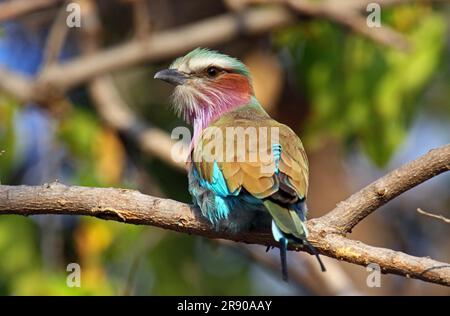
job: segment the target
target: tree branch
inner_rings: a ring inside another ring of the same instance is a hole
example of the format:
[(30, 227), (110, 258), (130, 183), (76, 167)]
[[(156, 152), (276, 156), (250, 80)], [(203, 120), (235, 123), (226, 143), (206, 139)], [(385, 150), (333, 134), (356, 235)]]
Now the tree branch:
[(450, 170), (450, 143), (441, 147), (432, 150), (415, 160), (408, 163), (393, 171), (354, 194), (344, 201), (339, 203), (336, 208), (322, 217), (321, 220), (323, 224), (334, 229), (338, 232), (343, 234), (351, 232), (352, 228), (367, 216), (377, 209), (402, 193), (439, 174)]
[[(267, 32), (275, 28), (294, 23), (295, 19), (294, 15), (284, 8), (257, 8), (249, 10), (241, 16), (233, 14), (225, 14), (186, 25), (177, 29), (159, 32), (144, 38), (136, 38), (126, 43), (95, 53), (73, 59), (62, 64), (55, 64), (45, 68), (36, 79), (32, 81), (19, 74), (0, 68), (0, 88), (23, 102), (34, 101), (45, 104), (57, 95), (61, 95), (68, 90), (100, 75), (144, 61), (156, 61), (173, 57), (199, 46), (213, 46), (229, 40), (241, 34), (253, 35)], [(9, 78), (13, 79), (11, 84)]]
[[(410, 50), (410, 45), (408, 41), (402, 34), (397, 32), (388, 26), (382, 25), (376, 28), (372, 28), (367, 25), (366, 16), (362, 15), (358, 11), (366, 8), (368, 3), (359, 1), (327, 0), (323, 1), (299, 0), (244, 0), (248, 3), (259, 3), (268, 4), (277, 3), (287, 5), (301, 14), (311, 17), (319, 18), (323, 18), (348, 28), (352, 31), (383, 45), (405, 51)], [(382, 7), (385, 1), (379, 0), (371, 2), (377, 2)]]
[(6, 69), (0, 65), (0, 91), (4, 91), (7, 94), (21, 101), (28, 101), (34, 98), (33, 94), (32, 81), (31, 79), (25, 77), (10, 71)]
[[(297, 21), (294, 14), (283, 6), (265, 8), (250, 8), (238, 15), (234, 14), (225, 14), (186, 25), (182, 27), (152, 34), (148, 36), (140, 36), (126, 43), (95, 53), (73, 59), (62, 64), (54, 64), (44, 69), (37, 79), (20, 89), (7, 83), (10, 72), (2, 71), (0, 75), (0, 88), (8, 92), (22, 101), (35, 101), (41, 103), (60, 94), (97, 76), (129, 66), (144, 61), (157, 61), (177, 56), (188, 50), (200, 46), (213, 46), (228, 41), (234, 37), (243, 34), (254, 35), (270, 31), (277, 28), (293, 24)], [(279, 1), (257, 0), (245, 0), (246, 3), (286, 3), (299, 12), (306, 15), (327, 19), (346, 26), (374, 40), (385, 44), (404, 49), (408, 46), (406, 42), (399, 34), (385, 28), (380, 28), (373, 30), (367, 27), (364, 19), (355, 10), (362, 7), (351, 2), (345, 6), (338, 1), (327, 1), (320, 5), (306, 1), (297, 1), (287, 0)], [(0, 10), (0, 20), (8, 18), (60, 2), (53, 0), (39, 1), (10, 1), (0, 6), (5, 6), (5, 11)], [(15, 83), (27, 84), (27, 79), (13, 73)], [(8, 7), (19, 8), (18, 2), (22, 2), (26, 10), (18, 9), (12, 10)], [(389, 1), (376, 1), (381, 4), (392, 5)], [(403, 2), (399, 1), (392, 4)]]
[(41, 74), (40, 81), (57, 86), (61, 90), (66, 90), (96, 76), (144, 61), (156, 61), (174, 57), (199, 46), (213, 46), (231, 39), (240, 34), (256, 34), (263, 33), (278, 27), (293, 23), (296, 19), (289, 11), (282, 8), (258, 9), (250, 9), (241, 17), (231, 14), (226, 14), (190, 24), (177, 29), (155, 33), (144, 39), (135, 39), (129, 42), (89, 56), (83, 56), (60, 65), (51, 67)]
[[(185, 233), (198, 235), (210, 238), (219, 238), (248, 243), (277, 246), (270, 233), (270, 217), (266, 214), (257, 214), (260, 225), (247, 231), (233, 233), (226, 227), (216, 230), (212, 229), (209, 223), (190, 205), (172, 200), (153, 197), (132, 190), (108, 188), (94, 188), (67, 186), (57, 183), (40, 186), (0, 186), (0, 214), (34, 215), (39, 214), (55, 214), (84, 215), (134, 224), (149, 225)], [(378, 264), (383, 272), (401, 275), (443, 285), (450, 286), (450, 265), (427, 258), (414, 257), (394, 250), (369, 246), (361, 242), (348, 239), (343, 235), (377, 208), (403, 192), (440, 173), (450, 169), (450, 144), (431, 151), (425, 155), (397, 169), (358, 192), (340, 204), (330, 213), (320, 218), (308, 221), (311, 242), (319, 252), (325, 255), (359, 265), (366, 266), (370, 263)]]
[(233, 236), (226, 229), (218, 231), (212, 230), (210, 224), (199, 215), (195, 208), (190, 205), (172, 200), (153, 197), (133, 190), (110, 188), (96, 188), (73, 186), (67, 186), (56, 182), (49, 184), (45, 184), (41, 186), (12, 186), (0, 185), (0, 214), (35, 215), (41, 214), (74, 215), (84, 215), (133, 224), (154, 226), (186, 233), (191, 233), (210, 238), (221, 238), (250, 243), (275, 245), (270, 234), (263, 229), (250, 231)]
[(63, 1), (64, 0), (11, 0), (0, 4), (0, 22), (16, 18), (23, 15), (53, 6)]

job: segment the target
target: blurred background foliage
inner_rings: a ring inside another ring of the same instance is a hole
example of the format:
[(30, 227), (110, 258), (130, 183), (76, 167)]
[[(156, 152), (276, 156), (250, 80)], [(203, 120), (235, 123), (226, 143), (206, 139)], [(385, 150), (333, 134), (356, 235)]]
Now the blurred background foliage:
[(385, 166), (407, 134), (420, 102), (420, 96), (441, 62), (442, 54), (445, 43), (446, 26), (444, 17), (429, 10), (426, 6), (417, 5), (390, 10), (383, 14), (383, 23), (387, 23), (406, 34), (415, 49), (411, 54), (386, 49), (354, 34), (349, 34), (329, 23), (321, 21), (316, 21), (287, 30), (282, 30), (277, 38), (277, 45), (282, 48), (287, 47), (292, 55), (297, 79), (311, 104), (311, 111), (306, 130), (309, 141), (320, 144), (322, 138), (331, 135), (345, 141), (357, 141), (368, 156), (379, 167)]
[[(304, 141), (311, 160), (311, 216), (318, 216), (353, 191), (398, 165), (450, 140), (450, 73), (449, 6), (420, 2), (382, 10), (382, 21), (406, 36), (414, 49), (406, 53), (382, 46), (325, 20), (303, 20), (294, 26), (282, 28), (265, 35), (234, 40), (216, 48), (244, 59), (254, 75), (256, 94), (275, 118), (287, 123), (299, 133)], [(78, 295), (187, 294), (191, 295), (272, 294), (319, 294), (300, 284), (297, 288), (281, 282), (277, 271), (261, 269), (261, 265), (232, 248), (199, 238), (153, 228), (128, 225), (88, 218), (43, 216), (28, 218), (3, 215), (0, 219), (0, 294), (25, 295)], [(34, 104), (23, 105), (0, 92), (0, 180), (2, 184), (39, 184), (55, 180), (74, 185), (127, 187), (188, 202), (187, 178), (164, 162), (148, 157), (121, 135), (104, 124), (97, 114), (87, 91), (83, 86), (70, 94), (67, 108), (56, 116)], [(450, 212), (449, 179), (438, 179), (390, 205), (391, 210), (372, 216), (363, 227), (355, 232), (356, 236), (373, 244), (432, 256), (441, 261), (450, 261), (448, 234), (440, 223), (415, 215), (414, 210), (421, 203), (440, 212)], [(168, 64), (168, 59), (164, 64), (134, 66), (114, 73), (114, 82), (129, 106), (150, 124), (168, 130), (186, 124), (174, 116), (168, 106), (169, 88), (152, 79), (154, 71)], [(0, 65), (30, 75), (35, 75), (42, 60), (42, 52), (51, 19), (36, 24), (23, 20), (4, 22), (0, 34)], [(172, 1), (149, 1), (150, 13), (155, 31), (228, 11), (224, 3), (197, 0), (187, 3)], [(365, 269), (344, 264), (344, 268), (363, 294), (450, 294), (445, 288), (391, 276), (384, 277), (386, 285), (377, 290), (365, 288)], [(108, 45), (117, 44), (130, 36), (131, 13), (127, 4), (120, 2), (109, 5), (99, 1), (104, 27), (103, 36)], [(76, 262), (82, 266), (82, 288), (66, 287), (66, 264)], [(62, 55), (71, 56), (78, 52), (80, 43), (70, 37)], [(182, 18), (174, 13), (186, 10)]]

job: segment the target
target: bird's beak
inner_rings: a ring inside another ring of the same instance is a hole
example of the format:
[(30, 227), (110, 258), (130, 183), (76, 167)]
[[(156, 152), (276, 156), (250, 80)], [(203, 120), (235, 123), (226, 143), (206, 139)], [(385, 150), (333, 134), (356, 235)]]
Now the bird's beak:
[(159, 79), (167, 82), (173, 85), (181, 85), (185, 83), (188, 77), (187, 75), (175, 69), (165, 69), (156, 73), (154, 77), (155, 79)]

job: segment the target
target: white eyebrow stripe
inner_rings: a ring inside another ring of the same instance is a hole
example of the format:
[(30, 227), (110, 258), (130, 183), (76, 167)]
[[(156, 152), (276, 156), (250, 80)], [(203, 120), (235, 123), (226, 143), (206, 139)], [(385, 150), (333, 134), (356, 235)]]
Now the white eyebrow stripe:
[(226, 69), (232, 67), (231, 63), (221, 58), (211, 57), (205, 58), (193, 58), (180, 62), (182, 63), (178, 66), (178, 70), (184, 72), (189, 73), (193, 73), (201, 71), (205, 69), (210, 66), (215, 66)]

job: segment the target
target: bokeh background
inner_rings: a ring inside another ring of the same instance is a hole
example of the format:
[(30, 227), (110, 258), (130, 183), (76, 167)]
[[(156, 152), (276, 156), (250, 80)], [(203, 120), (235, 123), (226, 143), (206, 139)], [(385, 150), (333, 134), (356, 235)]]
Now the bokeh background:
[[(292, 127), (302, 138), (311, 163), (309, 203), (311, 217), (318, 217), (355, 191), (396, 167), (450, 141), (450, 7), (448, 1), (397, 1), (394, 5), (382, 9), (381, 22), (412, 46), (407, 50), (378, 42), (327, 18), (292, 11), (295, 21), (253, 34), (244, 31), (204, 45), (242, 59), (252, 71), (257, 97), (274, 118)], [(324, 258), (330, 272), (320, 273), (314, 260), (304, 253), (290, 253), (291, 282), (281, 281), (277, 251), (266, 253), (264, 247), (214, 241), (151, 227), (134, 226), (92, 218), (68, 216), (0, 216), (0, 295), (350, 295), (450, 295), (450, 288), (392, 275), (382, 275), (380, 289), (366, 286), (366, 268)], [(76, 85), (57, 97), (24, 99), (3, 87), (10, 78), (0, 71), (0, 180), (2, 184), (38, 185), (56, 180), (73, 185), (133, 188), (149, 194), (189, 202), (186, 176), (180, 167), (168, 160), (167, 137), (174, 127), (187, 125), (172, 113), (169, 106), (170, 87), (153, 79), (154, 73), (169, 64), (176, 55), (172, 52), (164, 54), (164, 46), (172, 43), (152, 41), (160, 55), (128, 64)], [(82, 6), (82, 28), (65, 27), (65, 1), (35, 1), (49, 4), (19, 15), (6, 11), (8, 3), (28, 1), (0, 1), (0, 69), (32, 80), (49, 67), (133, 41), (144, 42), (155, 34), (176, 30), (227, 14), (244, 24), (247, 10), (272, 9), (245, 1), (172, 0), (88, 1), (78, 1)], [(418, 256), (429, 256), (440, 261), (450, 262), (449, 224), (416, 213), (417, 208), (450, 217), (450, 177), (441, 175), (400, 196), (359, 224), (350, 237), (375, 246), (390, 248)], [(71, 262), (80, 263), (82, 271), (81, 288), (66, 287), (66, 265)], [(204, 24), (195, 31), (214, 36), (215, 29)], [(186, 49), (179, 56), (202, 43), (190, 42), (190, 35), (185, 37)]]

